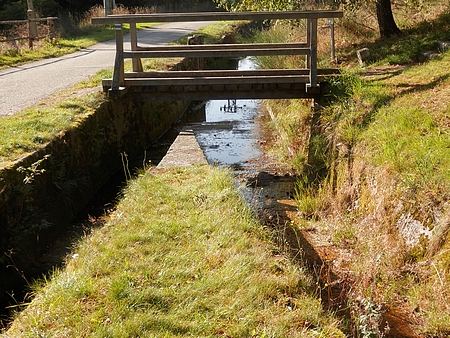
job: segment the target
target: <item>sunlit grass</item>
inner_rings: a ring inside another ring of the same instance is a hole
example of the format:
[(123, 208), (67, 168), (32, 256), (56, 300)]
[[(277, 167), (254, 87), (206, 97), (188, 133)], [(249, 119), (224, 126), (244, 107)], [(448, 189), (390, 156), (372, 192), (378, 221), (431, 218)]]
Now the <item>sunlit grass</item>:
[[(364, 299), (369, 305), (382, 304), (392, 309), (399, 308), (418, 309), (411, 319), (417, 319), (415, 331), (430, 336), (443, 337), (449, 335), (448, 302), (448, 248), (450, 181), (450, 134), (449, 129), (450, 53), (446, 52), (431, 60), (424, 60), (421, 56), (422, 51), (436, 48), (436, 40), (448, 40), (448, 13), (442, 10), (443, 3), (438, 1), (426, 5), (432, 7), (416, 17), (427, 16), (426, 21), (411, 20), (403, 35), (386, 40), (366, 41), (362, 32), (355, 43), (364, 39), (364, 46), (368, 46), (374, 58), (365, 69), (354, 65), (355, 45), (343, 59), (342, 76), (330, 79), (330, 88), (317, 106), (309, 111), (311, 119), (299, 120), (297, 133), (311, 132), (303, 151), (304, 166), (295, 166), (292, 157), (284, 157), (301, 173), (314, 174), (318, 168), (326, 169), (319, 182), (299, 182), (296, 196), (301, 217), (299, 226), (317, 231), (317, 239), (330, 241), (330, 254), (342, 249), (342, 259), (349, 258), (337, 271), (348, 275), (353, 288), (349, 296), (350, 302)], [(298, 144), (299, 137), (290, 132), (290, 124), (284, 124), (292, 113), (287, 104), (271, 103), (273, 118), (268, 124), (280, 140), (274, 143), (274, 154), (279, 155)], [(398, 229), (405, 215), (425, 229), (434, 231), (430, 239), (423, 235), (416, 245), (410, 246)], [(371, 306), (362, 306), (352, 314), (358, 326), (368, 328)], [(343, 27), (338, 25), (338, 45), (346, 45), (348, 37), (360, 31), (352, 31), (345, 18)], [(290, 63), (281, 59), (261, 61), (261, 65), (284, 67)], [(380, 334), (376, 321), (367, 332)], [(364, 22), (366, 13), (360, 13), (355, 23)], [(303, 109), (296, 108), (298, 116), (308, 116)], [(433, 12), (436, 3), (439, 8), (433, 17), (426, 13)], [(275, 31), (268, 39), (278, 38)], [(293, 38), (286, 35), (284, 42)]]
[[(204, 36), (204, 43), (207, 44), (216, 43), (221, 40), (221, 37), (227, 34), (231, 34), (235, 35), (236, 27), (242, 26), (249, 22), (243, 21), (222, 21), (218, 22), (211, 23), (201, 28), (192, 34), (200, 34)], [(187, 44), (187, 36), (181, 38), (173, 43), (184, 45), (182, 44)]]
[(170, 170), (164, 173), (154, 174), (147, 172), (129, 184), (115, 212), (105, 226), (82, 240), (73, 250), (64, 269), (55, 273), (36, 293), (36, 297), (30, 306), (18, 316), (8, 334), (15, 337), (37, 336), (82, 337), (167, 337), (186, 336), (207, 337), (220, 336), (245, 337), (345, 337), (338, 328), (338, 321), (323, 311), (319, 300), (313, 292), (315, 283), (303, 267), (295, 265), (275, 250), (267, 235), (252, 216), (244, 201), (239, 197), (227, 172), (205, 166)]
[(101, 27), (92, 27), (89, 31), (89, 33), (82, 36), (67, 38), (60, 38), (53, 41), (45, 40), (32, 49), (22, 48), (16, 51), (9, 50), (4, 53), (0, 53), (0, 69), (15, 66), (29, 62), (35, 61), (48, 58), (56, 57), (72, 53), (95, 44), (99, 42), (114, 39), (114, 28), (106, 25)]
[(94, 112), (102, 101), (104, 96), (101, 92), (100, 92), (73, 99), (66, 99), (52, 106), (48, 106), (44, 105), (26, 109), (26, 110), (13, 116), (7, 116), (0, 119), (0, 127), (3, 131), (0, 135), (0, 161), (2, 167), (6, 165), (11, 161), (15, 160), (31, 152), (41, 148), (53, 139), (60, 133), (73, 127), (83, 118)]

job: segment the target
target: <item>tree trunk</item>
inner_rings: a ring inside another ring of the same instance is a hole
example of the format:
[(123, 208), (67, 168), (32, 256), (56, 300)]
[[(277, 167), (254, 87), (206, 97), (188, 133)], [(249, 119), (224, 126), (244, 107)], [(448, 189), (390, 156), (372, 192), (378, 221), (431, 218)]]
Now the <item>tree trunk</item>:
[(391, 0), (376, 0), (376, 11), (380, 34), (381, 38), (384, 38), (401, 33), (400, 29), (397, 26), (392, 13), (391, 4)]

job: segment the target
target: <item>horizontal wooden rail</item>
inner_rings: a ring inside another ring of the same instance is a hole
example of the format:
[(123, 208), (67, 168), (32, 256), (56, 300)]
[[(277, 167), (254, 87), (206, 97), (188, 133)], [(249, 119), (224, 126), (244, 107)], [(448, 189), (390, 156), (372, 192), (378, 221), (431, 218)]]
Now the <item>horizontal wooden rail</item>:
[(258, 49), (254, 48), (244, 48), (226, 49), (216, 48), (203, 50), (201, 47), (196, 49), (184, 50), (174, 50), (168, 49), (164, 51), (145, 51), (123, 52), (123, 58), (160, 58), (183, 57), (221, 57), (228, 58), (252, 56), (289, 55), (310, 55), (310, 48), (273, 48), (275, 49), (262, 48)]
[(249, 44), (224, 44), (202, 45), (174, 45), (154, 46), (144, 47), (138, 46), (139, 51), (171, 51), (179, 51), (202, 50), (216, 50), (239, 49), (266, 49), (289, 48), (306, 48), (308, 47), (306, 43), (253, 43)]
[[(173, 78), (134, 78), (125, 80), (125, 86), (154, 86), (169, 85), (184, 86), (207, 85), (245, 84), (252, 84), (275, 83), (279, 84), (284, 83), (284, 84), (297, 83), (309, 83), (309, 78), (304, 75), (263, 76), (265, 77), (246, 75), (248, 76), (210, 77), (177, 77), (175, 82)], [(322, 76), (318, 76), (319, 80), (321, 80)]]
[(39, 18), (20, 20), (14, 20), (0, 21), (0, 25), (9, 25), (26, 23), (31, 22), (40, 22), (47, 21), (52, 20), (50, 21), (58, 20), (58, 17), (48, 17), (46, 18)]
[[(257, 69), (253, 70), (210, 70), (188, 71), (162, 71), (140, 72), (130, 72), (125, 74), (125, 80), (136, 78), (170, 78), (175, 79), (181, 77), (195, 77), (199, 78), (206, 77), (224, 77), (267, 76), (279, 76), (290, 75), (306, 76), (310, 73), (308, 69)], [(318, 69), (318, 76), (331, 76), (339, 73), (339, 69)]]
[(112, 24), (135, 23), (164, 22), (179, 22), (202, 21), (224, 21), (247, 20), (253, 21), (274, 20), (307, 19), (334, 18), (340, 18), (344, 15), (342, 11), (324, 10), (318, 11), (291, 11), (259, 12), (216, 12), (170, 13), (137, 14), (119, 15), (110, 15), (106, 17), (91, 19), (93, 24)]

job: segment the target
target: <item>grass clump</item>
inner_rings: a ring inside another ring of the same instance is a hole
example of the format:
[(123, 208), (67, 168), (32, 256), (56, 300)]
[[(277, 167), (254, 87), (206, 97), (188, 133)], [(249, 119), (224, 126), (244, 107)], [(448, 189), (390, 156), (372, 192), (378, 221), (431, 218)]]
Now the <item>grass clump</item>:
[(313, 294), (313, 282), (303, 268), (295, 265), (282, 255), (274, 253), (273, 246), (233, 187), (231, 177), (227, 172), (215, 168), (195, 166), (187, 169), (175, 169), (159, 174), (144, 172), (126, 188), (121, 201), (105, 226), (95, 230), (75, 246), (63, 270), (55, 272), (45, 284), (37, 288), (35, 300), (16, 319), (6, 336), (22, 337), (31, 336), (83, 337), (170, 337), (185, 336), (208, 337), (221, 336), (246, 337), (345, 337), (338, 327), (337, 320), (323, 311), (319, 299)]

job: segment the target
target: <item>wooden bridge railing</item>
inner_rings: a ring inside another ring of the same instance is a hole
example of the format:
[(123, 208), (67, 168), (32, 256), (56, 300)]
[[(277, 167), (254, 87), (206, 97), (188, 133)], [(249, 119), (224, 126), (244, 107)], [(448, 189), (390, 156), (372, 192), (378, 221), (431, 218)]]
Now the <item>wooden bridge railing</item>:
[[(168, 13), (125, 15), (112, 15), (105, 17), (92, 19), (92, 24), (114, 24), (116, 29), (116, 56), (113, 79), (103, 81), (104, 89), (109, 88), (110, 93), (117, 96), (122, 90), (135, 86), (145, 87), (171, 85), (191, 85), (204, 86), (234, 84), (260, 84), (297, 82), (306, 83), (305, 91), (317, 89), (321, 74), (328, 72), (317, 68), (317, 36), (318, 18), (331, 19), (343, 17), (342, 11), (280, 11), (278, 12), (213, 12), (191, 13)], [(163, 22), (220, 21), (248, 20), (252, 21), (279, 20), (281, 19), (305, 19), (307, 24), (306, 41), (295, 43), (218, 44), (210, 45), (172, 45), (143, 47), (138, 45), (136, 23)], [(268, 55), (306, 55), (306, 65), (305, 69), (274, 71), (256, 70), (244, 73), (239, 71), (156, 72), (143, 72), (141, 58), (186, 57), (230, 57), (263, 56)], [(131, 51), (124, 51), (122, 24), (130, 24), (130, 33)], [(124, 73), (124, 59), (133, 59), (132, 73)]]

